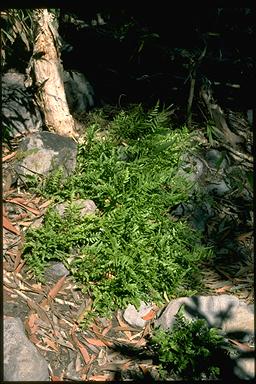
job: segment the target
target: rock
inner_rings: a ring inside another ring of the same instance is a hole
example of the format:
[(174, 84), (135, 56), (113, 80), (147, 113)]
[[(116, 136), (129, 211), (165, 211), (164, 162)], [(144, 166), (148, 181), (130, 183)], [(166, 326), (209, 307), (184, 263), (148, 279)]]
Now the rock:
[(178, 171), (178, 175), (182, 176), (183, 177), (189, 181), (194, 182), (201, 178), (204, 173), (204, 165), (202, 161), (194, 155), (186, 154), (182, 156), (181, 161), (182, 161), (180, 169)]
[(34, 219), (31, 225), (30, 224), (30, 228), (36, 228), (34, 229), (41, 227), (43, 225), (44, 217), (42, 216), (39, 217)]
[(205, 158), (211, 168), (218, 169), (225, 169), (227, 166), (227, 161), (223, 155), (223, 153), (215, 149), (212, 149), (206, 152)]
[(204, 231), (206, 230), (206, 226), (209, 219), (214, 216), (213, 210), (210, 205), (210, 204), (206, 202), (202, 202), (200, 205), (196, 205), (192, 211), (188, 219), (188, 223), (189, 221), (193, 227), (203, 232)]
[[(165, 330), (169, 329), (171, 330), (175, 321), (175, 316), (183, 303), (184, 305), (184, 316), (189, 320), (196, 318), (201, 318), (205, 319), (210, 327), (220, 328), (225, 332), (226, 336), (230, 335), (229, 337), (239, 339), (240, 342), (245, 342), (254, 337), (254, 315), (252, 306), (246, 304), (234, 296), (228, 295), (223, 295), (219, 296), (206, 296), (184, 297), (176, 299), (171, 301), (163, 312), (154, 323), (157, 328), (159, 326)], [(255, 377), (255, 363), (253, 358), (248, 356), (243, 356), (243, 353), (238, 353), (238, 356), (232, 359), (234, 363), (233, 373), (236, 378), (245, 379), (251, 379)]]
[(214, 194), (219, 196), (223, 196), (225, 193), (230, 192), (230, 188), (224, 180), (223, 179), (221, 180), (214, 180), (210, 182), (210, 183), (206, 185), (206, 189), (208, 192), (209, 193)]
[(45, 277), (47, 281), (54, 282), (58, 281), (62, 276), (68, 276), (69, 274), (69, 272), (64, 265), (60, 262), (49, 261), (50, 266), (49, 266), (45, 269), (44, 276)]
[(82, 217), (83, 216), (95, 213), (97, 208), (95, 203), (91, 200), (89, 199), (85, 200), (79, 199), (81, 200), (77, 200), (76, 203), (81, 209), (80, 213)]
[(2, 167), (2, 179), (3, 193), (6, 193), (17, 180), (17, 175), (15, 171), (10, 163), (4, 163)]
[(7, 317), (4, 320), (4, 380), (7, 381), (50, 381), (49, 378), (48, 366), (46, 361), (40, 354), (36, 347), (29, 340), (25, 334), (23, 325), (20, 319), (21, 318)]
[(208, 202), (201, 201), (199, 202), (194, 202), (193, 202), (192, 198), (190, 202), (182, 203), (180, 203), (180, 204), (170, 211), (170, 216), (173, 217), (180, 218), (185, 216), (190, 224), (195, 228), (203, 232), (206, 228), (207, 223), (210, 218), (214, 216), (214, 214), (213, 210)]
[(231, 295), (222, 295), (218, 296), (204, 296), (184, 297), (173, 300), (170, 302), (160, 317), (155, 322), (155, 326), (160, 326), (164, 329), (171, 329), (175, 321), (174, 317), (177, 313), (180, 307), (184, 304), (184, 314), (187, 319), (192, 319), (196, 317), (204, 318), (208, 323), (210, 327), (222, 328), (226, 332), (230, 332), (242, 330), (247, 333), (253, 333), (254, 327), (254, 317), (250, 308), (236, 297)]
[(242, 356), (237, 359), (234, 369), (235, 376), (242, 380), (250, 380), (255, 379), (255, 356), (251, 356), (251, 358), (247, 358), (245, 357), (243, 358)]
[(138, 310), (136, 309), (134, 305), (129, 304), (123, 314), (123, 317), (126, 322), (132, 326), (135, 327), (143, 328), (145, 326), (147, 321), (141, 318), (144, 316), (153, 308), (153, 306), (149, 304), (147, 304), (142, 301), (140, 306)]
[(68, 71), (64, 71), (64, 76), (63, 74), (65, 91), (68, 104), (71, 114), (81, 114), (86, 112), (90, 108), (94, 106), (95, 102), (94, 100), (95, 96), (93, 88), (89, 82), (81, 72), (72, 70)]
[(2, 117), (3, 128), (7, 130), (11, 137), (16, 137), (22, 134), (26, 134), (35, 132), (42, 131), (43, 127), (43, 123), (39, 109), (36, 106), (33, 100), (33, 94), (24, 86), (25, 75), (14, 71), (9, 71), (2, 76), (2, 111), (3, 119)]
[[(77, 205), (78, 206), (80, 210), (80, 214), (82, 217), (90, 214), (94, 214), (96, 211), (97, 207), (95, 203), (91, 200), (90, 199), (82, 200), (84, 199), (79, 199), (73, 202), (73, 203)], [(60, 203), (55, 206), (55, 208), (61, 217), (63, 217), (65, 213), (65, 211), (69, 205), (71, 203), (67, 202), (63, 202), (65, 203)]]
[(46, 175), (55, 170), (62, 168), (63, 170), (64, 176), (70, 175), (74, 170), (76, 166), (77, 145), (73, 139), (44, 131), (46, 132), (36, 133), (22, 140), (18, 148), (17, 155), (17, 159), (14, 163), (14, 168), (21, 178), (25, 175), (36, 175), (34, 174)]

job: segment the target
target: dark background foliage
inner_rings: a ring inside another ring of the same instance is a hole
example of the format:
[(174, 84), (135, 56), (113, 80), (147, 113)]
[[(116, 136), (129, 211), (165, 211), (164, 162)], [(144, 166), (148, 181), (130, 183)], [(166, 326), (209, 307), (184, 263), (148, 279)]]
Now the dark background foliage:
[[(140, 4), (113, 3), (105, 2), (100, 5), (97, 3), (82, 7), (77, 6), (60, 8), (59, 24), (59, 32), (65, 43), (62, 53), (62, 60), (65, 69), (79, 70), (84, 73), (95, 89), (98, 106), (107, 103), (117, 105), (121, 99), (122, 105), (132, 102), (141, 102), (149, 106), (154, 106), (158, 99), (166, 105), (173, 104), (180, 107), (182, 116), (187, 104), (190, 87), (191, 75), (195, 69), (196, 82), (195, 86), (194, 101), (199, 101), (199, 90), (204, 81), (210, 81), (217, 101), (224, 108), (241, 111), (254, 108), (252, 94), (254, 71), (253, 50), (255, 38), (255, 29), (253, 21), (254, 12), (251, 8), (221, 7), (184, 2), (173, 5), (167, 2)], [(5, 69), (15, 67), (24, 72), (30, 54), (22, 46), (22, 41), (16, 39)], [(198, 59), (206, 46), (206, 52), (200, 63)], [(194, 112), (197, 112), (197, 103), (194, 103)], [(103, 21), (99, 23), (98, 14)]]

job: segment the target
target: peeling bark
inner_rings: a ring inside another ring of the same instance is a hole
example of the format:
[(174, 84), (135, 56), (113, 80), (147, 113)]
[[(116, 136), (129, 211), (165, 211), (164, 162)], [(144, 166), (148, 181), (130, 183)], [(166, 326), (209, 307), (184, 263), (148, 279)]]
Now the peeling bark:
[(45, 123), (49, 131), (63, 136), (74, 137), (78, 136), (75, 130), (75, 123), (73, 118), (69, 111), (64, 88), (63, 77), (63, 68), (60, 59), (57, 27), (54, 19), (54, 15), (50, 13), (47, 9), (37, 9), (33, 11), (33, 17), (35, 25), (35, 36), (33, 53), (27, 73), (30, 78), (30, 85), (34, 85), (36, 89), (36, 100), (44, 115)]

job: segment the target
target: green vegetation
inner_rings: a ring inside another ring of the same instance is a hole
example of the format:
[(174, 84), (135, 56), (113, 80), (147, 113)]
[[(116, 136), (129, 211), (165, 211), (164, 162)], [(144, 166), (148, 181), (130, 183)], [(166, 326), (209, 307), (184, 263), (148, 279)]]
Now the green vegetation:
[[(42, 227), (28, 231), (24, 251), (24, 256), (28, 264), (39, 277), (43, 278), (44, 268), (50, 260), (60, 260), (66, 265), (81, 285), (84, 292), (89, 294), (94, 298), (94, 311), (106, 314), (115, 309), (124, 307), (129, 303), (138, 304), (140, 300), (159, 303), (163, 302), (163, 295), (170, 297), (195, 294), (200, 288), (200, 262), (210, 256), (210, 251), (201, 245), (199, 233), (192, 229), (185, 221), (173, 222), (168, 216), (168, 210), (188, 198), (191, 184), (176, 174), (180, 156), (185, 149), (192, 146), (190, 135), (185, 127), (179, 130), (171, 130), (168, 110), (160, 111), (158, 105), (147, 113), (139, 105), (118, 113), (108, 123), (108, 132), (100, 139), (102, 117), (91, 118), (91, 123), (87, 130), (86, 142), (80, 145), (76, 173), (64, 180), (60, 171), (41, 183), (38, 189), (45, 197), (55, 197), (57, 201), (70, 201), (70, 207), (62, 219), (52, 207), (47, 213)], [(79, 198), (92, 199), (96, 204), (99, 211), (95, 214), (81, 218), (74, 201)]]
[(221, 363), (221, 357), (225, 353), (226, 345), (225, 339), (217, 328), (209, 328), (205, 319), (197, 319), (189, 321), (184, 317), (180, 310), (176, 316), (176, 320), (171, 331), (165, 331), (159, 328), (155, 330), (152, 337), (148, 343), (153, 352), (159, 366), (159, 371), (161, 379), (165, 379), (170, 375), (176, 375), (180, 378), (194, 380), (210, 379), (211, 380), (220, 378), (221, 371), (220, 367)]

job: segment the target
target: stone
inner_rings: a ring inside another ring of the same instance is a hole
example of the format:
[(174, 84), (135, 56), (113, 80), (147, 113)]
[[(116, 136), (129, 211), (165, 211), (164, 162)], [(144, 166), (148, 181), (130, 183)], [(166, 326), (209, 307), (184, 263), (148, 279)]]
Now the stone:
[(129, 304), (125, 311), (124, 310), (123, 316), (124, 320), (130, 325), (134, 327), (142, 328), (146, 325), (147, 321), (141, 318), (144, 316), (154, 307), (150, 304), (146, 304), (145, 302), (141, 301), (141, 303), (139, 309), (137, 310), (134, 305)]
[[(96, 212), (97, 208), (96, 204), (91, 200), (90, 199), (82, 200), (84, 199), (79, 199), (73, 202), (73, 203), (79, 207), (81, 217), (91, 214), (93, 214)], [(55, 208), (61, 217), (65, 216), (65, 212), (68, 207), (70, 203), (68, 202), (63, 202), (65, 203), (60, 203), (55, 206)]]
[(11, 70), (2, 76), (2, 119), (3, 129), (7, 130), (11, 137), (15, 137), (26, 134), (35, 132), (42, 131), (43, 127), (43, 123), (40, 111), (35, 104), (33, 98), (33, 94), (25, 86), (25, 75)]
[(218, 296), (205, 296), (183, 297), (171, 301), (161, 315), (155, 322), (155, 326), (160, 326), (164, 329), (171, 329), (175, 321), (175, 316), (180, 308), (184, 303), (184, 316), (188, 319), (192, 319), (196, 317), (204, 318), (210, 327), (222, 328), (223, 331), (228, 332), (232, 332), (241, 330), (247, 333), (253, 333), (254, 327), (254, 316), (250, 308), (243, 302), (239, 300), (236, 296), (230, 295), (222, 295)]
[[(247, 342), (254, 337), (254, 312), (252, 306), (247, 304), (240, 300), (236, 296), (228, 295), (222, 295), (218, 296), (205, 296), (183, 297), (171, 301), (165, 309), (154, 322), (155, 327), (160, 327), (166, 330), (171, 330), (175, 321), (175, 316), (183, 304), (183, 315), (189, 320), (197, 318), (201, 318), (205, 319), (210, 327), (220, 328), (224, 333), (226, 337), (238, 339), (241, 342)], [(233, 373), (235, 378), (244, 379), (250, 379), (255, 378), (255, 361), (252, 356), (246, 356), (240, 351), (236, 357), (231, 358), (233, 361)], [(253, 355), (253, 353), (248, 354)]]
[(230, 187), (227, 184), (225, 180), (221, 179), (223, 180), (214, 180), (207, 184), (206, 187), (207, 192), (215, 195), (222, 196), (231, 191)]
[(47, 266), (44, 273), (44, 277), (45, 277), (47, 281), (54, 282), (58, 281), (62, 276), (68, 276), (69, 274), (69, 272), (63, 264), (64, 263), (51, 261), (50, 260), (48, 268)]
[(94, 214), (96, 211), (97, 207), (95, 203), (92, 200), (88, 199), (84, 200), (80, 199), (75, 202), (80, 208), (81, 209), (80, 214), (81, 212), (81, 216), (85, 216), (90, 214)]
[(218, 169), (225, 169), (227, 166), (227, 161), (223, 155), (223, 153), (215, 149), (212, 149), (206, 152), (205, 158), (211, 168)]
[(76, 165), (77, 145), (73, 139), (45, 131), (45, 132), (32, 134), (22, 140), (17, 150), (17, 160), (15, 161), (13, 166), (20, 177), (28, 175), (46, 175), (55, 170), (62, 168), (65, 177), (69, 175), (75, 170)]
[(90, 108), (94, 106), (95, 102), (95, 96), (94, 91), (92, 86), (82, 73), (74, 70), (64, 71), (63, 77), (64, 81), (64, 86), (68, 105), (71, 113), (74, 114), (82, 114), (86, 112)]
[(178, 170), (177, 174), (189, 181), (194, 182), (198, 180), (203, 176), (204, 172), (204, 165), (202, 161), (194, 155), (186, 154), (182, 156), (180, 169)]
[(236, 362), (234, 369), (235, 376), (240, 379), (243, 380), (250, 380), (255, 379), (255, 358), (254, 353), (250, 358), (242, 357), (242, 356), (237, 359)]
[(24, 328), (20, 318), (6, 317), (4, 320), (4, 381), (50, 381), (47, 362), (39, 352), (33, 343), (31, 343), (25, 334)]

